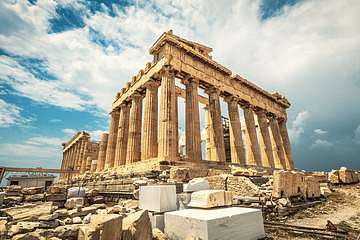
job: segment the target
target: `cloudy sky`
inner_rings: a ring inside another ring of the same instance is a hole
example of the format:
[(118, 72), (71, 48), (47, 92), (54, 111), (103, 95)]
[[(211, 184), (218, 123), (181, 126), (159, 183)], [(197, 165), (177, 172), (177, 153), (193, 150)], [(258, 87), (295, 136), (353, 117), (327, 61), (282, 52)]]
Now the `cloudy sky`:
[(343, 165), (360, 169), (360, 0), (226, 0), (222, 1), (212, 0), (140, 0), (128, 1), (108, 0), (104, 1), (38, 0), (1, 0), (0, 5), (0, 166), (59, 167), (61, 157), (61, 143), (79, 130), (89, 131), (95, 139), (108, 128), (108, 112), (116, 92), (151, 59), (148, 49), (161, 33), (170, 29), (176, 34), (212, 47), (215, 60), (269, 91), (278, 90), (288, 98), (292, 105), (289, 111), (289, 126), (296, 166), (303, 169), (332, 169)]

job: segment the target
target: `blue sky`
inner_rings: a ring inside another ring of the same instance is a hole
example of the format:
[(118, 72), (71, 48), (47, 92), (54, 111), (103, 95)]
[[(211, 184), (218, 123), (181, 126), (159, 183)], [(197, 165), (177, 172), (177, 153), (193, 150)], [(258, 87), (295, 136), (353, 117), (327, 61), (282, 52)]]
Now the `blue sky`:
[(187, 1), (110, 1), (90, 1), (50, 0), (14, 1), (6, 0), (0, 2), (0, 166), (59, 167), (61, 157), (61, 144), (79, 130), (88, 130), (96, 141), (101, 132), (108, 129), (108, 112), (117, 91), (152, 58), (147, 52), (151, 45), (162, 32), (173, 29), (176, 34), (212, 47), (214, 59), (239, 74), (269, 91), (278, 90), (288, 98), (293, 105), (290, 109), (288, 126), (292, 142), (296, 166), (303, 169), (330, 169), (344, 165), (354, 168), (360, 168), (360, 110), (358, 106), (360, 98), (360, 34), (358, 29), (360, 6), (359, 1), (315, 0), (302, 1), (290, 0), (244, 0), (212, 1), (203, 0)]

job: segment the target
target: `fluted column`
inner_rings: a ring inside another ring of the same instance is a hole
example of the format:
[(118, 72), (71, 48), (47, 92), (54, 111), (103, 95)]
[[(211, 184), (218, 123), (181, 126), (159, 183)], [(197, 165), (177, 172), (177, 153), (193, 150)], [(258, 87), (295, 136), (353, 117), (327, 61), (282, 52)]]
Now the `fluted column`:
[(274, 145), (273, 144), (273, 149), (275, 165), (276, 168), (285, 169), (286, 169), (285, 156), (283, 145), (278, 125), (277, 120), (275, 117), (271, 117), (269, 120), (271, 132), (272, 134)]
[(291, 170), (294, 169), (294, 164), (292, 156), (292, 152), (291, 145), (287, 129), (286, 124), (286, 120), (284, 119), (278, 121), (279, 128), (281, 136), (283, 143), (284, 148), (286, 157), (286, 163), (287, 169)]
[(141, 154), (141, 160), (149, 159), (157, 157), (158, 151), (158, 90), (159, 82), (151, 81), (146, 83), (145, 107), (144, 110), (143, 134), (143, 138)]
[(129, 124), (130, 108), (130, 104), (128, 103), (124, 103), (120, 105), (120, 113), (118, 129), (117, 141), (116, 146), (115, 157), (115, 161), (114, 166), (117, 167), (122, 166), (120, 165), (125, 165), (126, 161), (127, 148), (129, 132)]
[(119, 120), (119, 111), (118, 109), (111, 111), (111, 121), (109, 129), (109, 134), (107, 147), (105, 165), (105, 169), (109, 169), (113, 167), (114, 165), (115, 153), (116, 145), (117, 139), (116, 141), (118, 128)]
[(85, 139), (87, 140), (83, 140), (82, 149), (83, 152), (82, 157), (80, 170), (80, 174), (81, 174), (85, 173), (86, 169), (86, 161), (88, 154), (88, 148), (90, 148), (90, 144), (89, 139)]
[(254, 117), (254, 113), (250, 106), (244, 104), (243, 108), (246, 127), (249, 142), (250, 146), (247, 146), (247, 151), (248, 155), (247, 162), (248, 165), (254, 165), (261, 166), (261, 161), (260, 148), (257, 136), (256, 127)]
[(237, 163), (245, 165), (246, 163), (246, 158), (244, 145), (242, 137), (242, 134), (240, 118), (238, 108), (238, 102), (236, 98), (232, 97), (229, 97), (225, 99), (228, 105), (228, 111), (230, 122), (229, 120), (230, 125), (229, 126), (230, 138), (231, 160), (232, 163)]
[(138, 93), (134, 93), (131, 97), (132, 102), (131, 105), (130, 113), (129, 132), (127, 149), (126, 158), (126, 164), (130, 164), (141, 160), (141, 132), (142, 110), (142, 100), (143, 96)]
[(226, 160), (225, 154), (224, 137), (222, 121), (221, 117), (220, 96), (220, 91), (215, 88), (211, 88), (206, 91), (209, 96), (209, 105), (210, 117), (212, 125), (213, 133), (213, 140), (215, 144), (216, 156), (216, 160), (221, 162), (225, 162)]
[(90, 171), (91, 167), (92, 157), (90, 156), (86, 156), (85, 163), (86, 161), (85, 167), (85, 171)]
[(158, 159), (165, 160), (178, 160), (178, 147), (177, 130), (176, 128), (178, 119), (176, 118), (177, 114), (176, 112), (177, 108), (177, 98), (175, 89), (175, 75), (173, 71), (170, 66), (165, 66), (161, 74), (161, 82), (160, 103), (160, 107), (159, 136), (158, 155)]
[(260, 140), (262, 162), (262, 166), (264, 167), (268, 167), (273, 168), (275, 167), (274, 159), (272, 151), (272, 147), (271, 142), (269, 130), (269, 124), (267, 119), (266, 114), (263, 110), (257, 110), (256, 112), (259, 126), (261, 135)]
[(207, 105), (205, 108), (204, 106), (205, 114), (205, 127), (207, 135), (206, 140), (206, 160), (213, 160), (213, 161), (217, 158), (214, 156), (212, 156), (212, 152), (216, 152), (213, 149), (215, 145), (215, 144), (213, 141), (213, 133), (211, 120), (210, 113)]
[[(67, 155), (66, 151), (63, 151), (63, 158), (61, 164), (61, 169), (62, 171), (66, 169), (66, 157)], [(61, 173), (60, 175), (60, 179), (63, 179), (64, 177), (64, 173)]]
[[(67, 168), (68, 166), (68, 170), (74, 170), (74, 157), (75, 153), (74, 155), (75, 148), (74, 150), (74, 145), (72, 145), (69, 150), (70, 150), (70, 153), (68, 165)], [(68, 177), (72, 175), (71, 173), (68, 173)]]
[(79, 170), (78, 174), (77, 172), (78, 175), (81, 174), (81, 167), (84, 159), (85, 149), (85, 143), (83, 139), (79, 142), (80, 148), (79, 160), (77, 166), (77, 170)]
[(188, 79), (183, 79), (183, 83), (186, 87), (185, 105), (185, 124), (186, 130), (185, 128), (186, 140), (186, 154), (187, 158), (191, 161), (201, 161), (202, 158), (201, 153), (201, 145), (200, 122), (199, 112), (198, 93), (198, 89), (199, 83), (197, 79), (192, 79), (186, 78)]
[(99, 149), (97, 164), (97, 166), (96, 171), (98, 172), (103, 170), (105, 166), (106, 152), (108, 140), (108, 133), (102, 133), (100, 138)]

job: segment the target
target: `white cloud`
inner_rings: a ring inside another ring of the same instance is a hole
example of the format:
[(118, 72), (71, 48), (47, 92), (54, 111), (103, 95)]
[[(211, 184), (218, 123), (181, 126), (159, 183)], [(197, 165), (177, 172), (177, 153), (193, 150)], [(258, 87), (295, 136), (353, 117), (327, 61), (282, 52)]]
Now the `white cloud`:
[(310, 149), (316, 149), (327, 150), (331, 149), (334, 145), (333, 143), (326, 140), (318, 139), (316, 139), (312, 144), (310, 147)]
[[(301, 2), (292, 7), (286, 8), (282, 14), (262, 22), (259, 18), (260, 0), (233, 0), (228, 2), (199, 0), (195, 1), (136, 1), (135, 5), (128, 8), (115, 9), (116, 17), (111, 17), (104, 13), (99, 12), (89, 17), (84, 17), (86, 27), (59, 33), (48, 34), (48, 19), (55, 14), (56, 1), (38, 1), (37, 5), (31, 7), (25, 0), (0, 6), (11, 18), (14, 25), (6, 35), (0, 35), (0, 45), (6, 50), (17, 54), (46, 59), (49, 70), (59, 79), (51, 82), (35, 79), (21, 68), (13, 63), (5, 68), (10, 76), (17, 79), (10, 82), (20, 94), (40, 102), (77, 110), (88, 110), (95, 106), (104, 112), (108, 112), (116, 92), (151, 59), (147, 50), (161, 33), (172, 28), (175, 33), (195, 41), (199, 41), (214, 48), (213, 58), (238, 73), (263, 86), (267, 89), (280, 89), (298, 101), (309, 102), (313, 97), (305, 98), (304, 90), (310, 94), (317, 94), (318, 102), (328, 101), (327, 94), (320, 98), (318, 94), (330, 77), (344, 78), (356, 70), (355, 64), (351, 64), (356, 57), (360, 47), (360, 34), (355, 23), (360, 21), (360, 4), (356, 1), (317, 0)], [(359, 90), (352, 87), (350, 81), (336, 81), (332, 83), (334, 89), (332, 98), (342, 93), (342, 101), (350, 102), (359, 94)], [(100, 33), (120, 46), (120, 53), (110, 44), (105, 50), (89, 40), (89, 31), (90, 27)], [(312, 88), (308, 89), (308, 84), (303, 84), (310, 72), (316, 81), (312, 82)], [(322, 104), (324, 114), (337, 108)], [(34, 85), (39, 86), (37, 91), (33, 90)], [(333, 71), (326, 71), (330, 66)], [(343, 92), (350, 93), (344, 97)]]
[(55, 158), (59, 158), (60, 155), (61, 157), (61, 147), (60, 145), (57, 149), (56, 147), (47, 145), (47, 146), (22, 143), (18, 144), (8, 143), (4, 143), (6, 144), (0, 144), (0, 156), (22, 157), (27, 157), (31, 156), (33, 158), (49, 158), (47, 159)]
[(360, 144), (360, 123), (355, 130), (354, 133), (354, 139), (353, 139), (355, 143)]
[(15, 125), (25, 125), (35, 119), (32, 118), (26, 118), (21, 115), (21, 113), (23, 109), (13, 104), (8, 103), (1, 99), (0, 100), (0, 128), (3, 127), (9, 127)]
[(327, 133), (329, 131), (327, 131), (320, 129), (315, 129), (314, 132), (315, 133), (319, 135), (323, 135)]
[(68, 128), (64, 128), (66, 129), (62, 129), (62, 131), (66, 136), (71, 137), (77, 133), (78, 132), (74, 129)]
[(64, 141), (64, 140), (59, 138), (53, 137), (39, 136), (35, 136), (37, 137), (32, 137), (26, 140), (25, 143), (30, 145), (41, 146), (47, 145), (50, 146), (61, 146), (61, 145)]
[(289, 133), (290, 138), (293, 143), (296, 143), (301, 137), (304, 132), (304, 127), (310, 115), (308, 111), (304, 110), (300, 112), (299, 112), (296, 117), (288, 131)]

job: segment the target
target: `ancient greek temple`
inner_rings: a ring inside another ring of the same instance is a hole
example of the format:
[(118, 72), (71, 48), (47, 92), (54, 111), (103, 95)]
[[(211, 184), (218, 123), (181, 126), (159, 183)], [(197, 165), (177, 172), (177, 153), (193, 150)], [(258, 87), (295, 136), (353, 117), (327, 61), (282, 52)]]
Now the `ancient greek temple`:
[[(287, 99), (278, 93), (270, 93), (232, 72), (212, 59), (211, 55), (212, 49), (201, 44), (186, 40), (175, 35), (170, 31), (162, 34), (149, 50), (154, 60), (147, 64), (117, 94), (110, 113), (111, 121), (108, 133), (102, 134), (97, 150), (91, 155), (89, 135), (84, 132), (78, 133), (74, 138), (64, 145), (62, 168), (78, 170), (80, 174), (89, 171), (99, 172), (110, 169), (117, 169), (144, 161), (164, 161), (198, 163), (209, 161), (247, 166), (252, 166), (275, 169), (294, 169), (288, 132), (286, 127), (287, 117), (286, 109), (291, 106)], [(184, 154), (179, 153), (178, 98), (183, 98), (185, 102), (185, 135)], [(206, 135), (205, 140), (201, 138), (200, 117), (200, 108), (205, 114), (205, 127)], [(223, 111), (221, 102), (226, 103), (228, 117), (224, 125)], [(206, 144), (205, 155), (202, 151), (202, 141)], [(200, 95), (199, 91), (203, 92), (206, 96)], [(179, 87), (178, 81), (184, 88)]]

